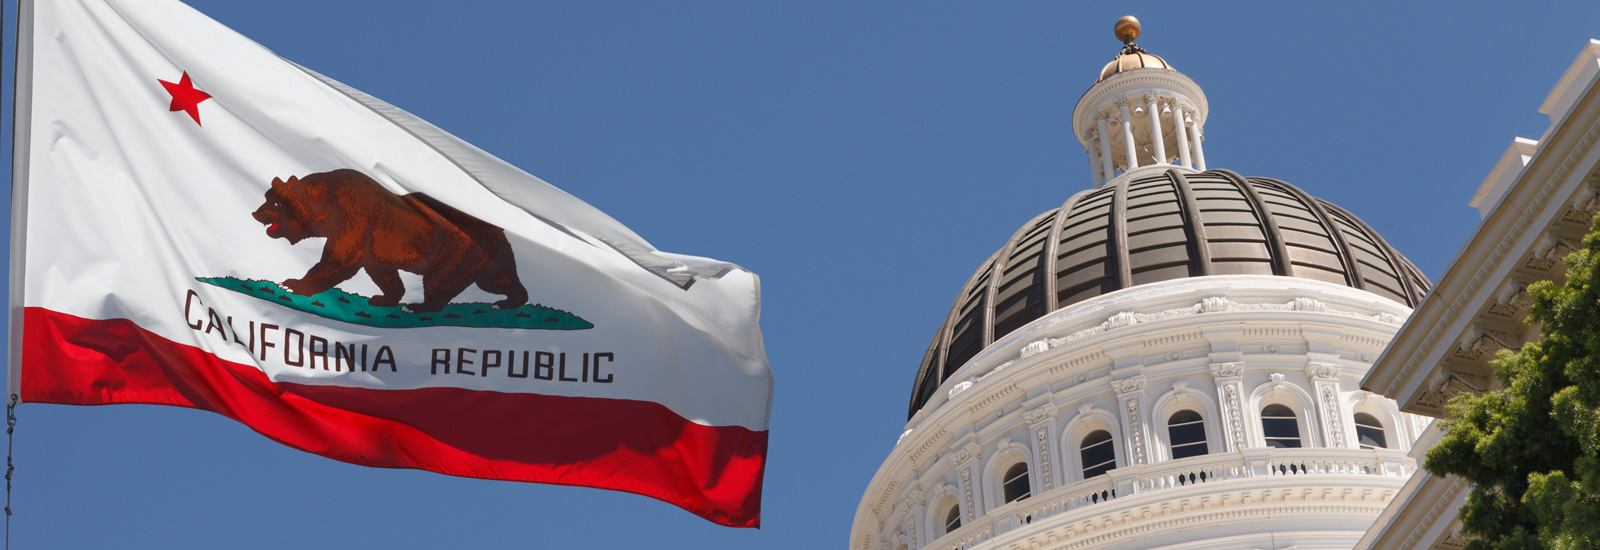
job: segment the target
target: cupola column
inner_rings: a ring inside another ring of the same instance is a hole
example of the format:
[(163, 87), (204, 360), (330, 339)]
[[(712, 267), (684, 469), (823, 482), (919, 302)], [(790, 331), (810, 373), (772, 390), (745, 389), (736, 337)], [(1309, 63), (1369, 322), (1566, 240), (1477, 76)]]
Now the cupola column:
[(1115, 175), (1108, 137), (1107, 114), (1101, 113), (1097, 118), (1098, 132), (1095, 138), (1099, 145), (1101, 157), (1101, 165), (1104, 175), (1104, 181), (1108, 181), (1114, 178)]
[[(1104, 181), (1102, 177), (1102, 171), (1100, 163), (1094, 152), (1090, 150), (1087, 155), (1087, 159), (1091, 173), (1091, 178), (1094, 188), (1099, 188), (1103, 185)], [(1094, 143), (1097, 138), (1091, 138), (1087, 141)]]
[(1185, 116), (1182, 105), (1176, 101), (1172, 101), (1170, 106), (1172, 110), (1173, 120), (1179, 153), (1181, 165), (1186, 168), (1193, 168), (1191, 161), (1187, 136), (1186, 127), (1184, 122)]
[(1167, 159), (1164, 144), (1164, 138), (1160, 118), (1160, 113), (1157, 96), (1148, 93), (1145, 97), (1148, 105), (1148, 113), (1151, 126), (1151, 133), (1153, 144), (1154, 156), (1155, 164), (1163, 164), (1167, 163)]
[(1206, 163), (1203, 151), (1202, 140), (1203, 138), (1200, 126), (1190, 123), (1189, 128), (1192, 133), (1191, 140), (1194, 151), (1194, 160), (1197, 169), (1202, 171), (1206, 170)]
[(1129, 107), (1129, 100), (1118, 101), (1121, 116), (1120, 123), (1121, 123), (1124, 140), (1126, 167), (1125, 165), (1124, 172), (1130, 171), (1138, 167), (1138, 163), (1137, 154), (1134, 141), (1132, 124)]

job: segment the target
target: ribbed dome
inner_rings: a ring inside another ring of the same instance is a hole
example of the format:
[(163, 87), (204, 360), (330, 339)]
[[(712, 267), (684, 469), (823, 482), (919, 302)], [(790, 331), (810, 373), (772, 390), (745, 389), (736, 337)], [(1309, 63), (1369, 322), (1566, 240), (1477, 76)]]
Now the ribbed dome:
[(1140, 50), (1121, 53), (1103, 68), (1096, 82), (1103, 81), (1117, 74), (1138, 69), (1155, 69), (1174, 70), (1163, 58)]
[(1301, 277), (1350, 286), (1415, 307), (1432, 283), (1365, 223), (1340, 207), (1308, 195), (1286, 182), (1265, 178), (1245, 178), (1225, 169), (1188, 174), (1172, 169), (1123, 179), (1100, 189), (1084, 191), (1028, 222), (972, 275), (930, 345), (917, 376), (908, 417), (917, 413), (945, 379), (989, 344), (1024, 325), (1062, 307), (1125, 288), (1177, 278), (1212, 275), (1255, 274)]

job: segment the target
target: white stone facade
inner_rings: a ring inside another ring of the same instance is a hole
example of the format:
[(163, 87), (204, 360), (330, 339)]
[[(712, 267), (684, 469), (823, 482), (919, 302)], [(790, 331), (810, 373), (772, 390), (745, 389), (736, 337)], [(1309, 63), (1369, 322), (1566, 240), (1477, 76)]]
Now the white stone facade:
[[(983, 350), (942, 384), (937, 397), (916, 413), (863, 495), (848, 542), (852, 550), (1245, 548), (1350, 549), (1418, 466), (1406, 451), (1426, 424), (1420, 417), (1400, 412), (1394, 401), (1360, 390), (1358, 384), (1410, 310), (1397, 302), (1354, 288), (1292, 277), (1229, 275), (1179, 279), (1129, 288), (1063, 308), (1014, 331)], [(1207, 454), (1174, 460), (1167, 422), (1178, 411), (1192, 411), (1202, 418)], [(1275, 404), (1292, 411), (1303, 448), (1268, 447), (1260, 411)], [(1110, 433), (1116, 468), (1085, 480), (1081, 441), (1097, 430)], [(1388, 448), (1360, 449), (1354, 415), (1368, 414), (1381, 425)], [(1017, 464), (1026, 464), (1028, 497), (1006, 503), (1004, 480)], [(960, 526), (946, 531), (951, 509), (957, 512)]]

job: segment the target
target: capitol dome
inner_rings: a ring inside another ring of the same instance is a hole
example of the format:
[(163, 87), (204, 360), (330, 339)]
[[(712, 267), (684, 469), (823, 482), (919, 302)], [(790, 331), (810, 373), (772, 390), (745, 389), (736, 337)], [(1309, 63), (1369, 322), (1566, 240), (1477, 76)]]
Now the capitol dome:
[(905, 429), (864, 491), (853, 522), (849, 550), (1217, 550), (1241, 548), (1351, 549), (1418, 469), (1412, 447), (1428, 420), (1402, 412), (1394, 401), (1360, 389), (1360, 382), (1431, 285), (1418, 269), (1352, 213), (1281, 181), (1207, 168), (1204, 147), (1208, 100), (1196, 82), (1134, 44), (1139, 22), (1127, 16), (1114, 27), (1124, 47), (1075, 105), (1071, 127), (1085, 151), (1091, 186), (1025, 223), (969, 277), (920, 361)]
[(1047, 314), (1086, 299), (1131, 287), (1176, 278), (1236, 274), (1252, 274), (1303, 277), (1358, 288), (1414, 308), (1431, 285), (1424, 275), (1360, 219), (1332, 203), (1312, 197), (1289, 183), (1267, 178), (1247, 178), (1223, 169), (1200, 173), (1171, 169), (1133, 175), (1099, 189), (1077, 192), (1062, 205), (1028, 221), (970, 277), (932, 341), (917, 373), (908, 418), (923, 407), (947, 378), (981, 350), (1012, 331)]

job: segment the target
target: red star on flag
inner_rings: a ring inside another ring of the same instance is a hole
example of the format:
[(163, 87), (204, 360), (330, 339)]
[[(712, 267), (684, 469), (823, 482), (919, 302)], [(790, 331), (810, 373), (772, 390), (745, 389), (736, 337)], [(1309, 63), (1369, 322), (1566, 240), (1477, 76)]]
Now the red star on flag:
[(172, 98), (169, 110), (174, 112), (183, 111), (190, 115), (197, 124), (201, 124), (198, 108), (198, 104), (212, 97), (208, 94), (194, 88), (186, 70), (178, 83), (174, 83), (158, 79)]

